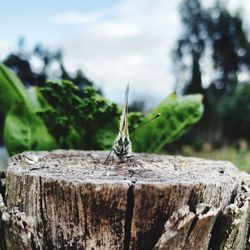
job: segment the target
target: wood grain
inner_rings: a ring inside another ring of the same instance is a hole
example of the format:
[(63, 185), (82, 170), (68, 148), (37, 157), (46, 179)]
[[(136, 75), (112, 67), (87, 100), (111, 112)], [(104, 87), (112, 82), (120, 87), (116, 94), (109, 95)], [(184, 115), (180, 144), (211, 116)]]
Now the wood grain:
[(59, 150), (51, 152), (27, 152), (13, 157), (9, 162), (6, 180), (6, 191), (0, 197), (0, 212), (1, 216), (0, 227), (1, 236), (0, 243), (1, 249), (123, 249), (218, 249), (223, 246), (229, 249), (247, 249), (249, 245), (249, 223), (250, 211), (249, 190), (250, 180), (249, 175), (238, 171), (231, 163), (178, 156), (165, 156), (142, 154), (135, 155), (134, 159), (125, 163), (111, 162), (107, 165), (103, 164), (108, 152), (88, 151), (67, 151)]

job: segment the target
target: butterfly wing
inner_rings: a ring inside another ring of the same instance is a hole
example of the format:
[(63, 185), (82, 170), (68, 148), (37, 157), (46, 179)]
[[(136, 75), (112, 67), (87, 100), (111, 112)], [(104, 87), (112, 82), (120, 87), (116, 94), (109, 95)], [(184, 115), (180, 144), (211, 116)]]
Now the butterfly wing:
[(120, 120), (120, 126), (119, 133), (115, 141), (112, 149), (105, 161), (105, 165), (107, 163), (110, 156), (113, 151), (118, 157), (121, 162), (123, 162), (126, 157), (127, 159), (130, 155), (132, 151), (132, 147), (131, 143), (129, 139), (128, 120), (128, 99), (129, 89), (129, 85), (127, 85), (125, 93), (125, 102), (122, 114)]
[(120, 122), (120, 127), (119, 132), (121, 137), (127, 137), (129, 136), (128, 123), (128, 101), (129, 87), (129, 83), (126, 88), (125, 94), (124, 107), (121, 117)]

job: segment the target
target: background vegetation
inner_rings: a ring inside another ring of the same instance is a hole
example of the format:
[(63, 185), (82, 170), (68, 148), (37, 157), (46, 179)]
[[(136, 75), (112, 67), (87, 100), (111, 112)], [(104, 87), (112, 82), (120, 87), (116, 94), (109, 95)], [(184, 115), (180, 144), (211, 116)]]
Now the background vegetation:
[[(1, 108), (5, 118), (3, 132), (4, 144), (10, 155), (30, 150), (50, 150), (58, 148), (71, 149), (110, 149), (118, 131), (118, 127), (119, 117), (121, 113), (117, 105), (108, 101), (100, 95), (97, 90), (90, 86), (86, 86), (81, 88), (68, 80), (62, 80), (57, 82), (49, 81), (42, 87), (36, 87), (30, 94), (21, 81), (13, 72), (4, 65), (0, 65), (0, 98)], [(133, 133), (134, 141), (134, 147), (137, 151), (152, 152), (158, 152), (162, 149), (164, 145), (172, 141), (181, 135), (193, 124), (200, 119), (203, 111), (202, 100), (201, 95), (190, 95), (179, 100), (175, 94), (162, 101), (161, 104), (146, 117), (141, 113), (130, 113), (130, 130), (134, 130), (140, 123), (146, 121), (160, 111), (161, 115), (154, 123), (147, 126), (151, 130), (149, 131), (143, 128), (138, 132)]]
[[(130, 114), (130, 126), (132, 131), (142, 122), (150, 118), (157, 112), (164, 113), (160, 119), (132, 134), (132, 139), (135, 151), (178, 153), (218, 159), (232, 160), (237, 166), (250, 172), (249, 148), (250, 134), (250, 81), (247, 76), (243, 81), (240, 75), (249, 76), (250, 58), (250, 51), (249, 32), (245, 29), (240, 13), (232, 14), (222, 1), (217, 1), (211, 8), (205, 8), (200, 0), (182, 0), (179, 10), (182, 22), (182, 31), (173, 50), (173, 64), (176, 71), (177, 84), (174, 89), (179, 96), (192, 95), (180, 99), (177, 95), (172, 95), (165, 99), (150, 113), (144, 116), (143, 103), (135, 103), (130, 107), (130, 111), (137, 111)], [(22, 46), (23, 40), (19, 39), (20, 48), (18, 52), (9, 54), (2, 63), (15, 71), (15, 75), (1, 65), (0, 78), (1, 90), (7, 81), (13, 88), (5, 86), (5, 92), (0, 90), (0, 113), (1, 144), (5, 143), (11, 155), (24, 149), (40, 149), (41, 145), (33, 139), (43, 134), (41, 143), (48, 148), (61, 147), (65, 148), (102, 149), (110, 148), (117, 131), (120, 108), (103, 97), (101, 91), (94, 88), (94, 84), (79, 70), (73, 76), (67, 72), (63, 64), (63, 54), (60, 50), (56, 51), (51, 51), (41, 45), (36, 45), (32, 51), (23, 51)], [(29, 59), (33, 55), (40, 59), (45, 67), (39, 72), (33, 72)], [(18, 148), (13, 144), (13, 130), (17, 141), (24, 143)], [(50, 70), (52, 63), (56, 63), (60, 66), (58, 71), (54, 72)], [(204, 82), (204, 75), (209, 67), (209, 81)], [(67, 80), (60, 82), (44, 82), (54, 78)], [(202, 113), (201, 96), (203, 96), (204, 114), (198, 123)], [(23, 129), (17, 129), (13, 124), (21, 124)], [(25, 102), (25, 109), (20, 108), (20, 102)], [(41, 128), (42, 134), (31, 127)], [(26, 129), (26, 137), (20, 132)], [(18, 116), (26, 118), (17, 121)], [(30, 86), (37, 86), (33, 90)], [(31, 137), (31, 131), (35, 131)], [(33, 95), (28, 94), (33, 91)]]
[[(172, 147), (171, 151), (178, 151), (183, 148), (182, 153), (204, 156), (210, 158), (231, 160), (238, 166), (250, 172), (249, 150), (250, 130), (250, 80), (241, 80), (240, 75), (249, 76), (250, 58), (250, 52), (249, 33), (244, 28), (242, 18), (240, 13), (232, 14), (228, 11), (225, 2), (218, 1), (210, 8), (205, 8), (199, 0), (190, 1), (182, 0), (180, 7), (180, 12), (182, 20), (183, 31), (173, 52), (173, 60), (178, 72), (176, 89), (183, 94), (198, 93), (202, 93), (204, 97), (204, 104), (205, 108), (203, 117), (193, 128)], [(205, 72), (211, 76), (209, 82), (204, 82), (204, 73), (210, 65), (210, 72)]]

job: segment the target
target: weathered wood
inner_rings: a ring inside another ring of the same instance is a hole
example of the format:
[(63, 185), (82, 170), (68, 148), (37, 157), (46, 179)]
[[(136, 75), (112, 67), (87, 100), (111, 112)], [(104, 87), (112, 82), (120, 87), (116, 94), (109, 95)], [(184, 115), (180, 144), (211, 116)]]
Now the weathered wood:
[(175, 211), (165, 225), (165, 231), (160, 238), (157, 243), (155, 249), (159, 250), (162, 249), (208, 249), (209, 240), (211, 231), (218, 214), (219, 210), (218, 208), (216, 209), (210, 207), (204, 204), (199, 204), (196, 213), (191, 212), (186, 204), (183, 208), (179, 209), (177, 213)]
[(59, 150), (51, 152), (27, 152), (14, 157), (9, 162), (6, 181), (6, 194), (4, 200), (0, 193), (0, 213), (1, 217), (0, 226), (0, 248), (5, 249), (124, 249), (218, 249), (222, 246), (226, 249), (247, 249), (249, 242), (249, 226), (250, 208), (249, 194), (250, 180), (249, 175), (239, 172), (230, 162), (213, 161), (184, 157), (147, 155), (141, 154), (136, 155), (134, 160), (124, 163), (110, 162), (108, 166), (103, 164), (107, 152), (101, 152), (65, 151)]

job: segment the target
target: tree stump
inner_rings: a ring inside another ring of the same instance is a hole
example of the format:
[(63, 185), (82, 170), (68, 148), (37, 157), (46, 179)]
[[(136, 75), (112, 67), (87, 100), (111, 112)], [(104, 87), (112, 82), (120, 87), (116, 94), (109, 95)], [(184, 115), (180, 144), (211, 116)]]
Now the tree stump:
[(103, 164), (108, 152), (84, 151), (67, 151), (59, 150), (51, 152), (26, 152), (13, 157), (9, 162), (6, 179), (6, 188), (0, 189), (0, 245), (1, 249), (105, 249), (109, 250), (116, 249), (172, 249), (249, 249), (250, 243), (249, 235), (250, 199), (249, 195), (250, 179), (248, 174), (240, 172), (230, 162), (215, 161), (177, 156), (165, 156), (142, 154), (136, 154), (133, 160), (123, 163), (111, 162), (107, 165)]

